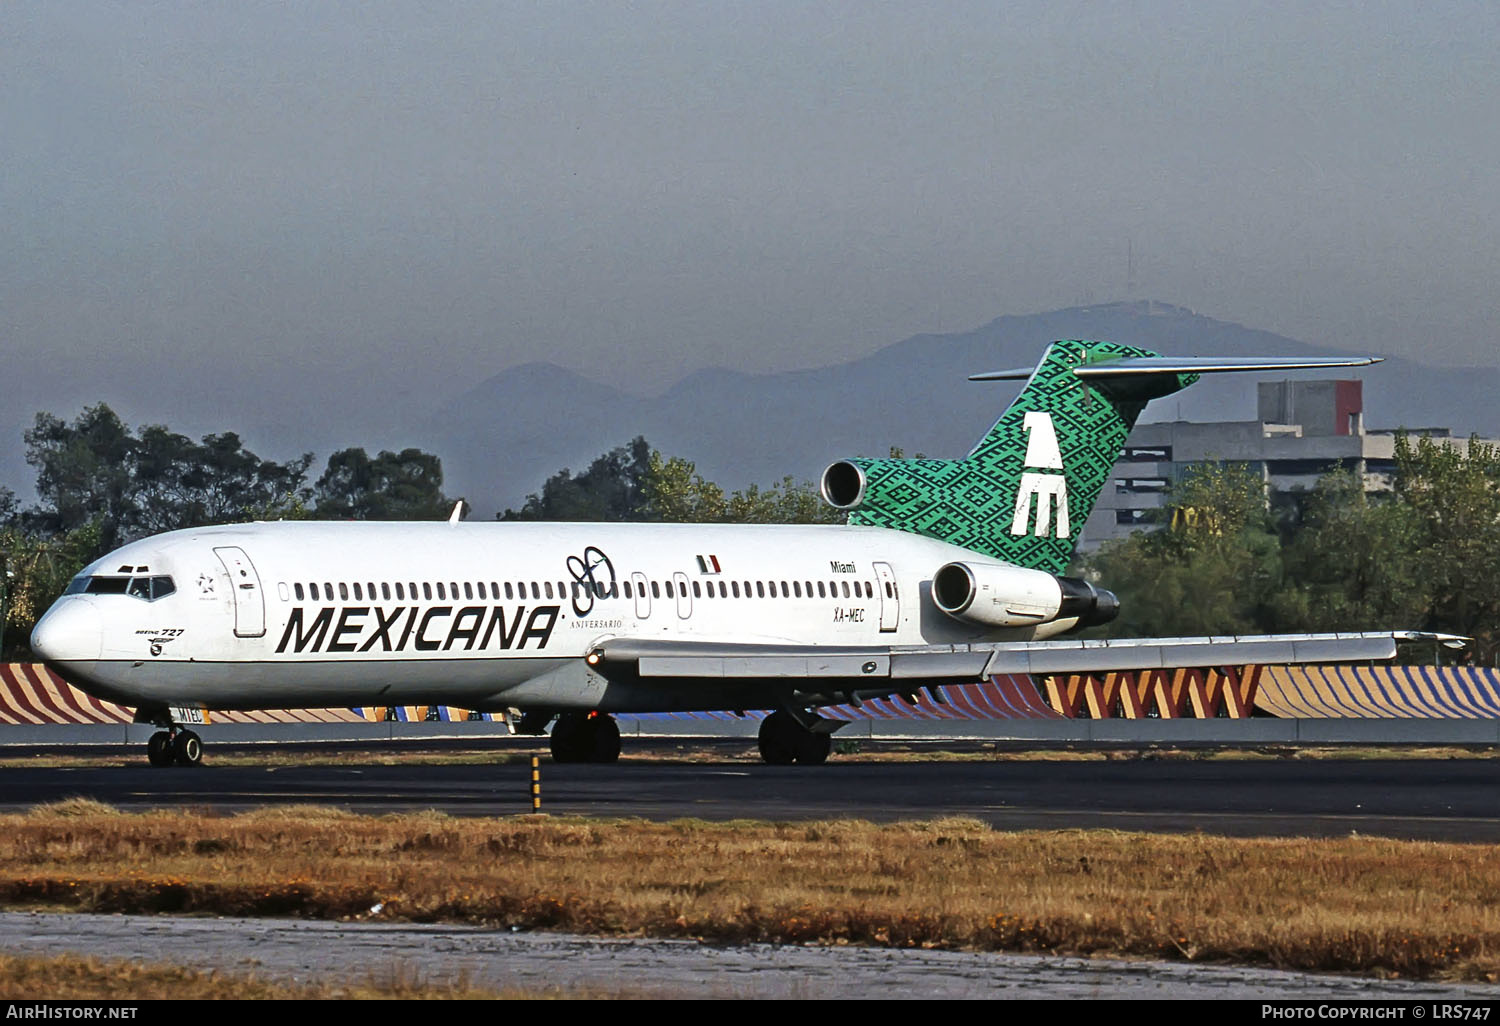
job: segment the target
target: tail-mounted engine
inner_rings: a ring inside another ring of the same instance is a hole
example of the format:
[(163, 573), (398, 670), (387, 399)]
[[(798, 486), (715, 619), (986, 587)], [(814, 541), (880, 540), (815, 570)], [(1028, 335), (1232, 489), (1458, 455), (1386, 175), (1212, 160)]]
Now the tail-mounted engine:
[(1115, 594), (1077, 578), (1060, 577), (1041, 571), (1014, 566), (964, 562), (954, 562), (942, 566), (933, 577), (932, 590), (933, 601), (944, 613), (961, 621), (995, 627), (1023, 627), (1075, 619), (1073, 627), (1082, 628), (1109, 623), (1119, 614), (1119, 604)]

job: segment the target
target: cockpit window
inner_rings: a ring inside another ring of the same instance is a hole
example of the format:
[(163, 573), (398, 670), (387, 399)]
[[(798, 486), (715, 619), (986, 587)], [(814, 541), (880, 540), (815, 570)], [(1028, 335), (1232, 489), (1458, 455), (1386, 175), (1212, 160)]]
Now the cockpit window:
[(175, 592), (175, 584), (170, 576), (115, 576), (96, 575), (74, 577), (64, 594), (73, 594), (126, 595), (152, 602)]

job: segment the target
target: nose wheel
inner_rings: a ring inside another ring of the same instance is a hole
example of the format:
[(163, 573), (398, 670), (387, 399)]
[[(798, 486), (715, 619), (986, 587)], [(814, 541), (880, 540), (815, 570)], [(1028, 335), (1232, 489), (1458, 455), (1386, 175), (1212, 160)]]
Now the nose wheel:
[(155, 732), (149, 739), (147, 745), (148, 762), (154, 767), (176, 765), (193, 767), (201, 764), (202, 752), (202, 740), (193, 730), (175, 729)]

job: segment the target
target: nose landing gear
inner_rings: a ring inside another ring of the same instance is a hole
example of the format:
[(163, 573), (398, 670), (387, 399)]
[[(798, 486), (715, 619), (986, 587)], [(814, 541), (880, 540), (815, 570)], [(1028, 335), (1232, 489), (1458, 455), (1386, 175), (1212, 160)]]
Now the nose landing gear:
[(176, 765), (193, 767), (200, 765), (202, 756), (202, 740), (194, 731), (184, 729), (173, 731), (162, 730), (154, 733), (148, 741), (147, 750), (148, 760), (153, 767)]
[(150, 723), (163, 729), (152, 734), (147, 743), (147, 754), (150, 765), (154, 767), (162, 767), (174, 765), (193, 767), (200, 765), (203, 752), (203, 743), (198, 734), (191, 730), (184, 728), (170, 712), (159, 709), (138, 709), (135, 718), (136, 723)]

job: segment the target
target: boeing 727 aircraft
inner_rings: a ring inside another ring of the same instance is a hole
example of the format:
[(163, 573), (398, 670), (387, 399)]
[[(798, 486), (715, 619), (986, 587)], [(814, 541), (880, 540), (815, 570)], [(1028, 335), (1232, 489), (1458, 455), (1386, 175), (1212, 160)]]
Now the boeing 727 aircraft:
[(130, 543), (85, 568), (34, 628), (31, 647), (58, 674), (93, 695), (137, 708), (136, 720), (161, 726), (147, 747), (153, 765), (197, 764), (203, 744), (193, 729), (205, 710), (447, 704), (478, 710), (521, 710), (522, 728), (540, 731), (554, 719), (550, 748), (559, 761), (614, 761), (621, 745), (611, 713), (771, 709), (760, 729), (760, 751), (769, 763), (822, 763), (839, 722), (819, 716), (819, 707), (983, 679), (985, 675), (1390, 658), (1404, 633), (1086, 641), (1060, 636), (1115, 618), (1115, 595), (1064, 573), (1082, 525), (1144, 404), (1211, 372), (1359, 366), (1374, 359), (1256, 360), (1169, 358), (1121, 344), (1062, 340), (1049, 346), (1037, 367), (975, 376), (975, 380), (1026, 379), (1018, 397), (968, 456), (957, 460), (848, 459), (831, 464), (821, 480), (825, 500), (849, 513), (848, 526), (466, 523), (276, 522), (185, 529)]

